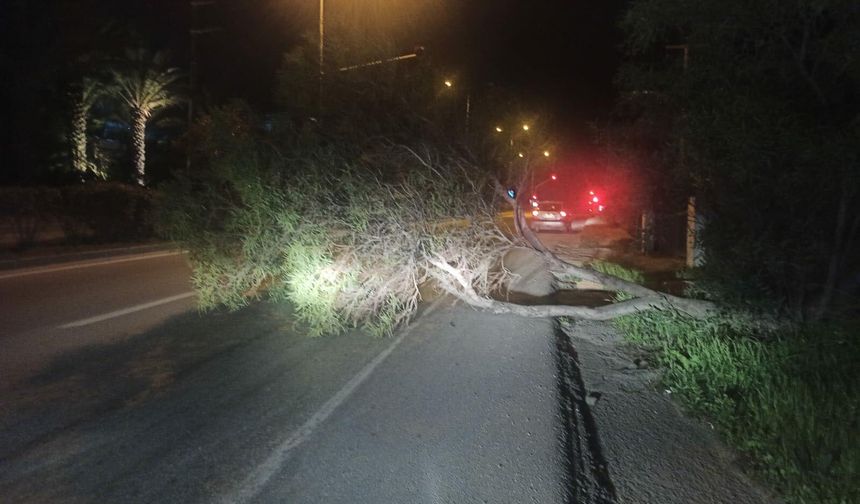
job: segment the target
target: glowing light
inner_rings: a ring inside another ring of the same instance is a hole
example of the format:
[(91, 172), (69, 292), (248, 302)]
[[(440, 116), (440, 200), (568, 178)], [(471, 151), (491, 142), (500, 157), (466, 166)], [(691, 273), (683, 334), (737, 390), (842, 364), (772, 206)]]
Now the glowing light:
[(327, 266), (319, 270), (319, 275), (320, 279), (326, 282), (331, 283), (335, 283), (338, 277), (338, 273), (335, 268), (331, 266)]
[(562, 217), (566, 217), (567, 215), (568, 214), (564, 211), (561, 211), (560, 214)]
[(444, 81), (444, 85), (449, 88), (453, 86), (453, 82), (451, 80), (447, 79)]
[(499, 133), (503, 132), (503, 128), (499, 126), (496, 126), (495, 129), (495, 131)]
[(599, 205), (598, 207), (598, 211), (602, 212), (603, 211), (605, 207), (603, 205)]
[(589, 195), (594, 196), (594, 191), (589, 191)]
[(524, 124), (523, 123), (522, 128), (524, 131), (529, 131), (530, 127), (528, 124)]
[(534, 201), (531, 203), (533, 207), (537, 208), (539, 206), (537, 202), (535, 201)]
[(596, 196), (595, 195), (592, 199), (592, 203), (593, 202), (597, 203), (599, 200), (600, 199)]
[(551, 180), (556, 181), (558, 179), (557, 175), (554, 174), (550, 176)]
[(539, 211), (537, 210), (533, 210), (532, 213), (533, 216), (537, 216), (539, 215)]
[(523, 158), (524, 156), (524, 155), (521, 151), (519, 154), (518, 152), (518, 157)]
[(550, 156), (550, 152), (546, 150), (542, 152), (545, 157), (549, 157)]

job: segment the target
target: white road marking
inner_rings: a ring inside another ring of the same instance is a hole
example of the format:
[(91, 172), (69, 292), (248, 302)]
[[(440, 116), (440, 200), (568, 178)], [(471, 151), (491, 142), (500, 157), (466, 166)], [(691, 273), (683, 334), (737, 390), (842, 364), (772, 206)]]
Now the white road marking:
[[(399, 345), (417, 324), (417, 319), (400, 333), (397, 338), (354, 376), (334, 395), (323, 404), (302, 426), (297, 429), (284, 441), (261, 463), (246, 477), (241, 486), (231, 494), (221, 499), (222, 504), (246, 503), (255, 497), (282, 466), (289, 456), (291, 451), (305, 442), (323, 422), (327, 420), (336, 409), (348, 399), (351, 395), (373, 372)], [(433, 312), (446, 298), (441, 296), (429, 306), (422, 315), (422, 318)]]
[(60, 329), (66, 329), (80, 327), (133, 313), (176, 301), (188, 298), (194, 296), (195, 292), (186, 292), (184, 293), (141, 304), (85, 319), (69, 323), (59, 326)]
[(10, 272), (0, 274), (0, 280), (4, 279), (69, 270), (93, 267), (112, 264), (166, 257), (186, 253), (183, 251), (167, 251), (163, 252), (155, 252), (122, 257), (92, 262), (78, 262), (69, 264), (52, 266), (38, 267), (19, 270), (14, 270)]

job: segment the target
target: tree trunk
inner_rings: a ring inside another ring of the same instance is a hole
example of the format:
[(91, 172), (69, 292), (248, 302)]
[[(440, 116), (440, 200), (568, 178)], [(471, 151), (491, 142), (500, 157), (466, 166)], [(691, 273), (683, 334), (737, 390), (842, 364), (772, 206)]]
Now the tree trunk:
[(546, 248), (527, 224), (523, 210), (517, 199), (509, 197), (503, 187), (496, 181), (496, 189), (513, 208), (518, 231), (531, 248), (541, 253), (547, 258), (554, 273), (570, 274), (578, 279), (596, 282), (611, 290), (625, 293), (637, 299), (598, 308), (563, 306), (534, 306), (528, 307), (495, 301), (477, 295), (469, 284), (450, 266), (439, 261), (429, 261), (456, 281), (452, 282), (434, 275), (445, 290), (474, 306), (497, 312), (515, 313), (524, 316), (567, 316), (597, 320), (606, 320), (639, 311), (671, 307), (693, 317), (702, 318), (712, 315), (717, 311), (716, 305), (708, 301), (678, 297), (653, 290), (641, 285), (599, 272), (590, 268), (573, 265), (559, 258)]
[(73, 169), (81, 176), (88, 171), (90, 167), (87, 157), (87, 129), (89, 106), (81, 97), (78, 97), (73, 105), (71, 131), (71, 153)]
[(145, 186), (145, 129), (148, 118), (148, 114), (144, 111), (136, 110), (133, 114), (132, 139), (134, 154), (134, 161), (136, 182), (141, 186)]

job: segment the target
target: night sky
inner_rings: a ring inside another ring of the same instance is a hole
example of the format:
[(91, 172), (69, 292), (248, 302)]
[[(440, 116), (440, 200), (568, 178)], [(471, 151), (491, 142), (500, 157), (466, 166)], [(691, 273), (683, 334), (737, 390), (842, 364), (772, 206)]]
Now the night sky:
[[(326, 0), (327, 33), (335, 37), (340, 29), (360, 30), (393, 41), (399, 52), (409, 52), (420, 44), (435, 67), (466, 77), (473, 87), (473, 98), (480, 101), (480, 89), (490, 84), (513, 90), (534, 103), (535, 110), (550, 110), (556, 121), (553, 133), (571, 145), (587, 142), (588, 123), (607, 116), (613, 101), (612, 79), (618, 65), (620, 40), (617, 24), (626, 0)], [(84, 54), (121, 55), (124, 48), (144, 47), (154, 51), (168, 51), (172, 65), (188, 70), (191, 20), (190, 0), (1, 0), (0, 5), (0, 78), (5, 84), (0, 93), (0, 149), (4, 158), (3, 180), (20, 178), (28, 173), (28, 166), (45, 163), (40, 146), (48, 143), (64, 117), (56, 112), (67, 104), (66, 88)], [(316, 37), (319, 0), (215, 0), (213, 5), (198, 7), (198, 27), (219, 29), (199, 38), (199, 87), (205, 94), (198, 103), (220, 104), (232, 98), (243, 98), (264, 112), (271, 109), (275, 77), (284, 53), (301, 41), (304, 33)]]
[[(436, 63), (458, 73), (467, 73), (473, 82), (492, 83), (516, 89), (547, 104), (575, 125), (604, 116), (609, 110), (613, 96), (612, 79), (618, 63), (620, 36), (616, 27), (625, 0), (409, 0), (326, 0), (326, 9), (330, 33), (341, 23), (380, 31), (391, 36), (404, 51), (422, 44)], [(297, 42), (302, 34), (316, 31), (318, 2), (314, 0), (220, 0), (214, 7), (200, 7), (200, 25), (218, 27), (221, 31), (201, 38), (202, 85), (219, 99), (240, 95), (262, 107), (269, 106), (274, 74), (283, 52)], [(188, 4), (175, 0), (139, 0), (126, 2), (126, 12), (154, 38), (153, 43), (168, 46), (180, 61), (187, 59)]]

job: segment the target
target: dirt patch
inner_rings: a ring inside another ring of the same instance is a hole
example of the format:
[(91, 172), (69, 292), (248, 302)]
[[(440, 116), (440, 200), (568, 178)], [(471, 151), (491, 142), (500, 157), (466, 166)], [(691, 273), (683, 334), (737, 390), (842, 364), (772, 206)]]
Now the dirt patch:
[(583, 393), (591, 400), (589, 405), (597, 426), (619, 502), (637, 504), (756, 504), (777, 502), (773, 497), (743, 474), (736, 454), (724, 446), (708, 424), (687, 417), (672, 400), (671, 392), (660, 387), (659, 373), (650, 366), (647, 355), (627, 344), (609, 323), (562, 320), (561, 326), (575, 349), (583, 381)]

